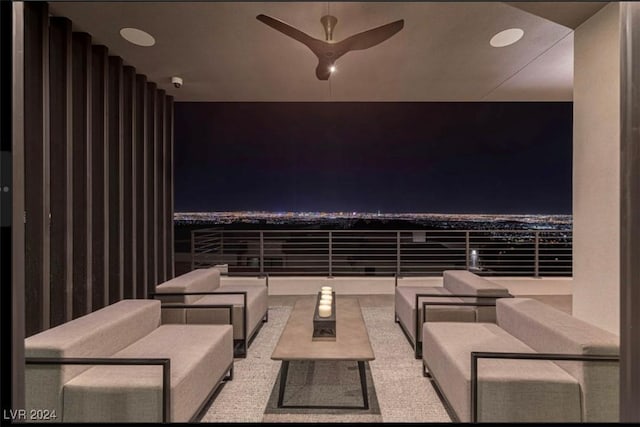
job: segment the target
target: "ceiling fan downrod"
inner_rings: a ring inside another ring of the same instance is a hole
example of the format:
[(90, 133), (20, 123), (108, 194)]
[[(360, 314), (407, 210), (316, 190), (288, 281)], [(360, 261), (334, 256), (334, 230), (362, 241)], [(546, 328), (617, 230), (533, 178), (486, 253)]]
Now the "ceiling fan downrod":
[(323, 26), (325, 31), (326, 41), (332, 41), (333, 39), (333, 31), (338, 21), (336, 17), (331, 15), (323, 15), (320, 20)]

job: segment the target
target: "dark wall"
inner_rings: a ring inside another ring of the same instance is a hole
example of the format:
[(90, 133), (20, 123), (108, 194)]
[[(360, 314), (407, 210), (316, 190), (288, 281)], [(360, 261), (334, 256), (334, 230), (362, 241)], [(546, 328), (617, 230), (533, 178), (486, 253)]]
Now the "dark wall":
[(368, 211), (399, 212), (572, 214), (572, 103), (350, 103), (175, 103), (175, 161), (176, 211), (270, 210), (281, 211)]
[[(172, 98), (153, 87), (153, 93), (161, 94), (155, 103), (146, 102), (149, 87), (146, 78), (116, 56), (109, 56), (108, 47), (93, 45), (90, 34), (72, 32), (72, 22), (63, 17), (49, 17), (47, 3), (25, 2), (24, 7), (25, 165), (24, 169), (25, 223), (25, 292), (26, 298), (25, 323), (27, 336), (83, 315), (125, 298), (145, 298), (159, 282), (173, 277), (173, 253), (167, 252), (166, 245), (173, 247), (173, 235), (165, 226), (173, 217), (173, 190), (171, 153), (173, 148), (173, 136), (167, 129), (173, 129)], [(149, 231), (156, 236), (152, 243), (162, 242), (162, 247), (150, 249), (147, 245)], [(148, 199), (163, 201), (158, 209), (148, 209)], [(159, 270), (147, 279), (149, 265)], [(148, 127), (162, 131), (148, 133)]]

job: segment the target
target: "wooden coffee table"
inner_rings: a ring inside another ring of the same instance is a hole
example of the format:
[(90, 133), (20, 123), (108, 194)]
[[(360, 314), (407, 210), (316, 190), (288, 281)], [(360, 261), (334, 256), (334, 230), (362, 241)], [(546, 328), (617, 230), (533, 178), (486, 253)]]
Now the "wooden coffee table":
[[(336, 341), (312, 341), (313, 317), (316, 301), (316, 295), (308, 297), (302, 297), (296, 303), (270, 359), (282, 361), (278, 402), (277, 408), (311, 408), (334, 409), (369, 409), (369, 403), (364, 362), (375, 359), (358, 300), (354, 297), (336, 296)], [(358, 365), (363, 399), (363, 406), (284, 406), (283, 401), (290, 361), (330, 361), (356, 361)]]

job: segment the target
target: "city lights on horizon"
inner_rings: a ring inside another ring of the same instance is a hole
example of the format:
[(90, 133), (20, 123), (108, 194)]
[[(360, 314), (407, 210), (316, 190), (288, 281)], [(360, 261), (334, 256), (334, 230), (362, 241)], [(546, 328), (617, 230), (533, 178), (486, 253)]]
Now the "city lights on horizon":
[(414, 213), (351, 212), (341, 211), (337, 212), (251, 211), (226, 211), (222, 212), (175, 212), (174, 221), (179, 224), (202, 224), (232, 227), (236, 225), (247, 224), (261, 226), (302, 226), (306, 227), (331, 226), (337, 229), (347, 229), (362, 221), (370, 228), (384, 227), (393, 224), (403, 227), (423, 227), (439, 229), (487, 228), (494, 229), (510, 229), (514, 228), (535, 230), (558, 229), (570, 229), (572, 225), (572, 215), (531, 215), (501, 214), (497, 215), (485, 214), (460, 214)]
[(342, 211), (279, 211), (244, 210), (240, 211), (205, 211), (175, 212), (175, 218), (198, 217), (213, 217), (230, 216), (253, 217), (325, 217), (346, 218), (350, 217), (369, 218), (445, 218), (450, 219), (455, 218), (474, 219), (499, 219), (497, 218), (524, 220), (530, 219), (535, 220), (542, 218), (553, 218), (563, 220), (568, 220), (572, 218), (572, 215), (550, 214), (454, 214), (432, 213), (416, 213), (412, 212), (396, 213), (384, 213), (380, 211), (374, 212)]

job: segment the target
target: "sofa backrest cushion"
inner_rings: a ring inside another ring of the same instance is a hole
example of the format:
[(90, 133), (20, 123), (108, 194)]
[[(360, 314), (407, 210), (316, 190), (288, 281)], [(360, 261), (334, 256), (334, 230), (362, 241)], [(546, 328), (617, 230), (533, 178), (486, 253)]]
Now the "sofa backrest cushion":
[[(593, 355), (619, 355), (619, 337), (611, 333), (536, 300), (525, 298), (498, 299), (496, 308), (498, 325), (502, 328), (540, 353), (555, 353)], [(580, 382), (583, 406), (583, 422), (618, 422), (619, 364), (614, 362), (555, 362)]]
[[(160, 325), (160, 302), (151, 300), (123, 300), (112, 305), (32, 336), (25, 339), (25, 357), (45, 357), (58, 358), (81, 357), (109, 357), (152, 332)], [(27, 365), (25, 373), (26, 403), (27, 409), (55, 409), (59, 419), (62, 419), (62, 388), (65, 383), (91, 367), (90, 365)]]
[[(156, 287), (156, 293), (174, 293), (197, 292), (209, 292), (218, 289), (220, 285), (220, 273), (219, 269), (214, 267), (203, 269), (196, 269), (167, 281)], [(202, 295), (182, 296), (162, 296), (158, 295), (155, 297), (165, 302), (169, 302), (191, 304), (203, 297)]]
[(489, 295), (509, 295), (508, 290), (502, 286), (495, 283), (475, 274), (465, 270), (447, 270), (443, 272), (443, 286), (453, 294)]
[[(504, 287), (466, 270), (447, 270), (443, 272), (443, 285), (450, 293), (459, 295), (463, 294), (472, 295), (486, 295), (509, 296), (508, 290)], [(475, 307), (477, 322), (484, 322), (495, 323), (496, 319), (495, 312), (495, 306)], [(466, 302), (475, 302), (491, 304), (496, 299), (484, 298), (477, 299), (465, 299)]]

